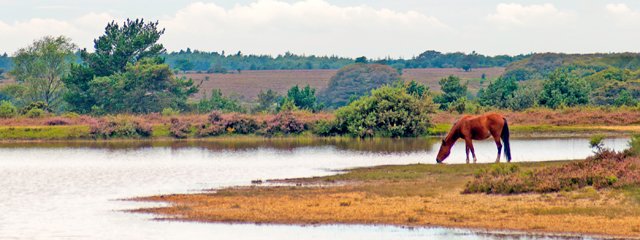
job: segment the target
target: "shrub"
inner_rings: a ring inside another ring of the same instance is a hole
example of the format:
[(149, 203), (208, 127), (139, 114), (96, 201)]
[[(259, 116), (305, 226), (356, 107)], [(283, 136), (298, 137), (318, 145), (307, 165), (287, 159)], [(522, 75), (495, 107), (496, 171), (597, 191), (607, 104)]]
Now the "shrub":
[(172, 108), (164, 108), (161, 113), (163, 117), (164, 116), (175, 116), (180, 114), (180, 111)]
[(221, 121), (222, 121), (222, 113), (218, 111), (212, 111), (208, 116), (208, 121), (213, 124), (218, 123)]
[(34, 109), (39, 109), (45, 111), (49, 111), (49, 107), (45, 102), (39, 101), (35, 101), (37, 102), (32, 102), (28, 105), (22, 108), (20, 111), (21, 114), (25, 115), (30, 111)]
[(8, 118), (15, 117), (17, 114), (17, 109), (11, 102), (7, 101), (1, 101), (0, 104), (0, 118)]
[(371, 96), (365, 96), (336, 111), (336, 127), (338, 131), (358, 137), (370, 137), (375, 135), (387, 137), (413, 137), (422, 135), (427, 133), (428, 128), (431, 126), (429, 114), (434, 112), (435, 107), (429, 95), (418, 97), (408, 94), (404, 86), (390, 87), (392, 86), (386, 86), (381, 88), (373, 90)]
[(199, 126), (196, 133), (198, 137), (202, 137), (217, 136), (224, 134), (226, 131), (224, 127), (220, 125), (211, 124), (209, 125), (203, 125)]
[(94, 137), (99, 138), (109, 138), (122, 137), (127, 138), (146, 137), (150, 137), (152, 134), (152, 127), (149, 125), (140, 121), (123, 117), (109, 117), (100, 120), (95, 124), (90, 127), (90, 132)]
[(636, 186), (640, 184), (640, 173), (637, 169), (640, 165), (640, 159), (605, 149), (594, 156), (582, 161), (576, 161), (559, 166), (549, 167), (533, 171), (521, 171), (517, 167), (512, 169), (511, 164), (502, 164), (494, 165), (489, 169), (484, 169), (477, 172), (473, 180), (467, 183), (464, 193), (471, 193), (478, 192), (504, 194), (532, 192), (554, 192), (568, 190), (574, 190), (585, 187), (591, 186), (597, 189), (612, 187)]
[(227, 118), (223, 118), (222, 124), (225, 129), (230, 133), (246, 134), (255, 133), (259, 126), (255, 120), (251, 117), (238, 114), (233, 114)]
[(45, 121), (45, 125), (53, 126), (62, 125), (68, 125), (70, 124), (70, 120), (66, 118), (60, 117), (54, 117), (56, 118), (52, 118)]
[(25, 115), (26, 116), (30, 118), (38, 118), (42, 117), (47, 113), (43, 110), (38, 108), (33, 108), (26, 112)]
[(338, 134), (340, 134), (335, 121), (320, 120), (315, 123), (312, 129), (313, 133), (319, 136), (323, 136), (325, 137), (330, 136), (334, 136)]
[(299, 120), (290, 112), (280, 112), (272, 118), (267, 121), (265, 131), (267, 135), (271, 135), (282, 134), (286, 135), (291, 134), (298, 134), (303, 132), (306, 128), (304, 123)]
[(191, 132), (191, 124), (181, 121), (180, 120), (176, 118), (172, 118), (170, 121), (170, 133), (173, 137), (181, 139), (187, 138), (188, 136)]

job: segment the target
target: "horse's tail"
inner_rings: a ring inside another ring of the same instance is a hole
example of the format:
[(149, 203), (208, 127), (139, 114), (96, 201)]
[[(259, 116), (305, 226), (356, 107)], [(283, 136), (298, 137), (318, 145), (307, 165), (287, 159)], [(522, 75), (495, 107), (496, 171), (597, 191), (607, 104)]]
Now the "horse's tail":
[(504, 144), (504, 152), (506, 156), (508, 162), (512, 161), (511, 160), (511, 155), (509, 137), (509, 129), (508, 125), (507, 120), (506, 118), (502, 118), (504, 119), (504, 123), (502, 131), (501, 138)]

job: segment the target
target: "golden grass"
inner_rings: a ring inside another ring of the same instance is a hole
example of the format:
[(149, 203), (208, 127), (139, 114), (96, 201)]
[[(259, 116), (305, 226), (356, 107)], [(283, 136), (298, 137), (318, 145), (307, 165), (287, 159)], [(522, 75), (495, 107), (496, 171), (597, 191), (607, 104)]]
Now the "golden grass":
[[(136, 212), (155, 213), (171, 219), (212, 222), (236, 222), (293, 224), (386, 224), (408, 226), (437, 226), (561, 233), (572, 233), (617, 236), (640, 236), (640, 204), (623, 190), (607, 190), (598, 192), (592, 189), (550, 194), (493, 195), (477, 194), (461, 194), (464, 185), (470, 178), (474, 170), (483, 165), (452, 165), (440, 166), (424, 165), (390, 166), (356, 169), (344, 174), (329, 177), (288, 180), (284, 182), (297, 183), (297, 186), (279, 186), (231, 188), (197, 194), (168, 195), (139, 198), (135, 200), (169, 202), (172, 206), (166, 207), (134, 210)], [(522, 168), (529, 169), (560, 163), (526, 163), (520, 164)], [(328, 184), (336, 182), (341, 184)]]

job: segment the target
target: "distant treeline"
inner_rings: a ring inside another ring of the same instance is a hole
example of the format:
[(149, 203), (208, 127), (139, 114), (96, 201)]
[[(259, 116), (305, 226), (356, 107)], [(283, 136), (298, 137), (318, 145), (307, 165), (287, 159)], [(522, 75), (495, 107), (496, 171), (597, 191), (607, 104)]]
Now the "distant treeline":
[(166, 61), (172, 68), (184, 71), (205, 71), (211, 73), (222, 73), (241, 70), (279, 70), (302, 69), (338, 69), (355, 62), (369, 62), (389, 65), (397, 69), (410, 68), (462, 68), (466, 70), (484, 67), (504, 67), (515, 61), (521, 60), (529, 55), (507, 56), (509, 55), (487, 56), (475, 53), (467, 54), (461, 52), (445, 53), (430, 50), (410, 59), (394, 59), (390, 58), (366, 60), (363, 56), (357, 59), (334, 56), (299, 55), (290, 53), (276, 56), (266, 55), (245, 55), (240, 52), (232, 54), (209, 52), (188, 49), (163, 55)]

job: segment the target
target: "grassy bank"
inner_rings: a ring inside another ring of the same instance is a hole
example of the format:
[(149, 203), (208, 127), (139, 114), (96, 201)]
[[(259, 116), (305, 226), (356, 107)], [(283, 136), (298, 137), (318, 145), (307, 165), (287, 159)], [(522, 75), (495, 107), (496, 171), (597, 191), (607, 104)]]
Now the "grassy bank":
[[(386, 224), (406, 226), (437, 226), (529, 231), (527, 232), (573, 233), (625, 237), (640, 237), (640, 190), (634, 187), (600, 190), (588, 187), (576, 191), (538, 194), (499, 195), (475, 194), (462, 194), (466, 183), (472, 179), (475, 172), (488, 166), (484, 164), (462, 165), (419, 165), (385, 166), (355, 169), (334, 176), (273, 181), (283, 186), (265, 186), (255, 185), (250, 187), (230, 188), (196, 194), (168, 195), (138, 198), (139, 201), (155, 201), (172, 203), (169, 207), (140, 209), (133, 212), (161, 214), (161, 218), (166, 219), (211, 222), (230, 222), (296, 224)], [(544, 167), (561, 165), (565, 162), (545, 162), (541, 163), (514, 163), (524, 171), (533, 171)]]
[[(619, 136), (640, 133), (640, 126), (563, 126), (541, 125), (517, 125), (511, 127), (511, 131), (512, 137), (571, 137), (590, 136), (594, 134), (601, 134), (607, 136)], [(0, 126), (0, 141), (29, 140), (90, 140), (95, 138), (91, 133), (89, 125), (51, 126)], [(147, 139), (173, 139), (169, 124), (157, 124), (152, 126), (152, 135)], [(429, 130), (429, 134), (433, 136), (440, 136), (445, 135), (452, 125), (448, 124), (436, 124)], [(294, 137), (306, 137), (313, 136), (310, 130)], [(231, 134), (229, 135), (217, 136), (214, 138), (240, 136)], [(247, 135), (247, 137), (261, 137), (254, 135)], [(195, 135), (188, 138), (197, 139)]]

